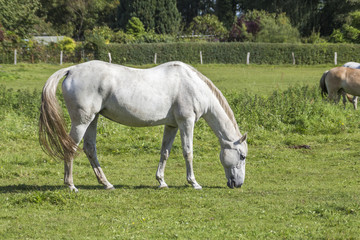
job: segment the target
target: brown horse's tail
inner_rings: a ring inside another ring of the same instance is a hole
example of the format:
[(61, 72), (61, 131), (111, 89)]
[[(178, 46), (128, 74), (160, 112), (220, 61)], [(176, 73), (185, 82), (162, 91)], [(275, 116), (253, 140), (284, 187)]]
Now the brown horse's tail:
[(49, 77), (43, 89), (42, 94), (41, 107), (40, 111), (39, 126), (39, 141), (42, 148), (45, 152), (55, 159), (59, 159), (68, 160), (74, 157), (77, 148), (77, 144), (73, 140), (67, 132), (62, 110), (56, 97), (56, 92), (57, 86), (59, 82), (63, 77), (67, 75), (71, 67), (59, 70)]
[(325, 79), (329, 71), (325, 71), (320, 80), (320, 85), (321, 93), (322, 97), (326, 96), (328, 93), (325, 82)]

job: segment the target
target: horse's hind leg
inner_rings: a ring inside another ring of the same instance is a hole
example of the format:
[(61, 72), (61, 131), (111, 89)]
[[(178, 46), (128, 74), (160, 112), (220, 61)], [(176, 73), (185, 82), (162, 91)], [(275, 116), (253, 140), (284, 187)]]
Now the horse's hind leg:
[(353, 105), (355, 110), (357, 110), (357, 106), (358, 98), (357, 96), (354, 96), (352, 100)]
[(98, 161), (97, 155), (96, 144), (96, 135), (98, 116), (100, 115), (96, 115), (95, 119), (92, 121), (88, 127), (84, 136), (84, 140), (83, 149), (88, 158), (90, 163), (97, 178), (99, 183), (103, 184), (105, 189), (114, 189), (113, 185), (109, 183), (103, 171), (102, 170)]
[(178, 128), (167, 126), (165, 125), (164, 129), (162, 145), (161, 150), (161, 155), (158, 167), (156, 174), (156, 179), (158, 180), (159, 184), (159, 188), (164, 188), (168, 187), (164, 179), (164, 173), (167, 159), (168, 159), (171, 149), (173, 143), (177, 132)]

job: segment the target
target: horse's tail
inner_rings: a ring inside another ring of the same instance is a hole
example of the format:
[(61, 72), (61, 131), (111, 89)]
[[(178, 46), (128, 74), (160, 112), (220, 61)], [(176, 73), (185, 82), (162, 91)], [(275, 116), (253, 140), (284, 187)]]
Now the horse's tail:
[(41, 146), (45, 152), (55, 159), (59, 159), (68, 160), (74, 157), (77, 149), (77, 145), (67, 132), (64, 118), (62, 110), (56, 97), (56, 92), (57, 86), (59, 82), (63, 77), (67, 75), (71, 67), (59, 70), (49, 77), (43, 89), (42, 94), (40, 113), (39, 124), (39, 141)]
[(327, 87), (326, 89), (325, 79), (329, 71), (325, 71), (320, 80), (320, 85), (321, 93), (322, 97), (323, 97), (328, 94)]

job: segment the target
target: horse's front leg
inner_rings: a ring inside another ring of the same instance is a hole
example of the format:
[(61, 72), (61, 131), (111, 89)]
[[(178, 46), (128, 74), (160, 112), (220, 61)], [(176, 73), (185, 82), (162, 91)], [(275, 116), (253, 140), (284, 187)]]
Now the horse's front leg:
[(347, 103), (346, 96), (346, 92), (343, 90), (341, 93), (343, 100), (344, 109), (346, 109), (346, 101)]
[(158, 180), (159, 184), (159, 188), (167, 188), (168, 186), (165, 181), (164, 178), (164, 173), (167, 159), (168, 159), (171, 149), (173, 143), (177, 132), (178, 128), (171, 127), (165, 125), (164, 129), (162, 145), (161, 150), (161, 155), (158, 167), (156, 174), (156, 179)]
[(185, 158), (187, 173), (187, 179), (188, 183), (192, 185), (194, 189), (202, 189), (202, 188), (197, 182), (194, 175), (193, 168), (193, 134), (195, 121), (192, 119), (188, 119), (183, 122), (179, 125), (181, 137), (183, 153), (184, 158)]

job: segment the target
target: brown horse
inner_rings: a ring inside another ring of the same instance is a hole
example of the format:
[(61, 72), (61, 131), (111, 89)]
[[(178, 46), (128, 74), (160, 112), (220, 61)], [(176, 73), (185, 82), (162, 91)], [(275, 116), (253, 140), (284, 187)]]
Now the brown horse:
[(348, 94), (355, 96), (360, 96), (360, 69), (355, 69), (344, 67), (337, 67), (325, 72), (324, 73), (320, 80), (320, 86), (323, 97), (328, 93), (328, 98), (332, 100), (336, 103), (338, 103), (342, 95), (343, 99), (343, 103), (345, 108), (346, 102), (346, 98), (353, 103), (355, 109), (357, 109), (357, 102), (350, 96)]

